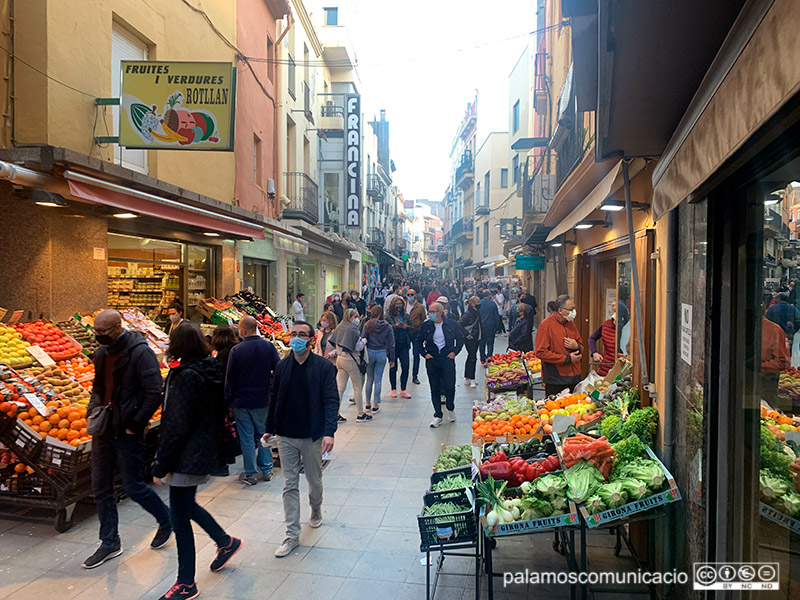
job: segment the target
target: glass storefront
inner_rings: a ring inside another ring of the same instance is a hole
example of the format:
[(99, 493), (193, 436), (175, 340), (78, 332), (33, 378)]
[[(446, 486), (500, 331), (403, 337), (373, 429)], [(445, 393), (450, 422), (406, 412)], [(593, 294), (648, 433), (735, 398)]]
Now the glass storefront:
[(243, 259), (243, 271), (242, 284), (245, 289), (250, 289), (257, 295), (266, 301), (270, 306), (275, 307), (277, 298), (277, 270), (275, 262), (245, 257)]
[(326, 299), (335, 292), (342, 293), (342, 267), (336, 266), (326, 265), (325, 282), (325, 290), (324, 295)]
[(167, 306), (176, 298), (186, 306), (185, 318), (201, 321), (203, 317), (193, 309), (201, 300), (212, 295), (213, 287), (213, 249), (205, 246), (189, 245), (178, 242), (113, 233), (109, 233), (107, 238), (108, 244), (108, 307), (118, 309), (137, 307), (159, 324), (167, 324)]
[(305, 316), (316, 323), (318, 312), (322, 305), (318, 301), (318, 261), (303, 257), (293, 256), (287, 260), (287, 306), (290, 311), (298, 293), (305, 293)]

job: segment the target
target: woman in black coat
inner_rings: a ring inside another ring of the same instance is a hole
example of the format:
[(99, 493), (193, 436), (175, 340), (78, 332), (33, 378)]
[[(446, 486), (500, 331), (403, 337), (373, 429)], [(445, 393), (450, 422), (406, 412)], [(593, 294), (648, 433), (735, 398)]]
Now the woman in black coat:
[(195, 579), (195, 544), (191, 521), (198, 523), (218, 545), (217, 555), (210, 567), (214, 572), (220, 570), (241, 547), (241, 539), (229, 536), (207, 511), (198, 505), (195, 498), (198, 485), (206, 482), (217, 464), (217, 435), (224, 414), (223, 375), (220, 363), (210, 355), (210, 349), (198, 325), (184, 321), (170, 333), (169, 355), (171, 360), (180, 360), (180, 364), (170, 370), (166, 380), (157, 455), (152, 471), (155, 485), (170, 485), (170, 515), (177, 545), (179, 566), (176, 584), (161, 598), (193, 598), (198, 594)]
[[(229, 464), (234, 464), (237, 456), (242, 453), (236, 429), (235, 421), (232, 410), (226, 407), (223, 422), (218, 432), (218, 463), (216, 468), (210, 475), (215, 476), (229, 476)], [(211, 341), (211, 346), (217, 360), (222, 367), (223, 379), (223, 386), (226, 374), (229, 355), (231, 350), (239, 341), (237, 333), (230, 327), (219, 327), (214, 331)]]
[(533, 350), (532, 330), (533, 326), (533, 320), (530, 305), (523, 303), (519, 303), (515, 306), (518, 313), (518, 319), (514, 327), (509, 334), (509, 349), (520, 351), (524, 353)]
[(465, 342), (464, 343), (468, 353), (465, 365), (465, 375), (466, 383), (473, 388), (478, 387), (475, 378), (477, 359), (477, 354), (482, 331), (481, 328), (481, 317), (478, 308), (480, 305), (480, 298), (477, 296), (470, 297), (465, 311), (459, 322)]

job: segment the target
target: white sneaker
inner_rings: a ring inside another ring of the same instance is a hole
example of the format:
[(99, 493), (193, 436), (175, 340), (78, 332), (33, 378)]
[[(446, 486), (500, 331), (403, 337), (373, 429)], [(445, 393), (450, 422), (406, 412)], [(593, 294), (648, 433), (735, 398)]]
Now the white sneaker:
[(274, 553), (276, 557), (281, 558), (287, 556), (295, 549), (299, 546), (299, 540), (293, 539), (287, 537), (283, 542), (282, 545), (277, 548)]
[(471, 388), (476, 388), (477, 386), (477, 382), (475, 380), (471, 380), (470, 384), (469, 384)]
[(430, 424), (430, 428), (438, 428), (442, 423), (442, 418), (437, 417), (436, 416)]
[(456, 421), (456, 416), (454, 412), (452, 411), (448, 411), (448, 419), (451, 423)]

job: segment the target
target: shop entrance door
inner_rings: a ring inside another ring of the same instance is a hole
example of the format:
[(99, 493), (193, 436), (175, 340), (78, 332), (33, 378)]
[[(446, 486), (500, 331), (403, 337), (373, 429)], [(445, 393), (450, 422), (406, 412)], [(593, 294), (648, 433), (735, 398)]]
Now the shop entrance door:
[(275, 306), (277, 285), (277, 272), (274, 262), (251, 258), (244, 257), (243, 262), (243, 268), (244, 274), (242, 280), (244, 289), (251, 288), (255, 294), (267, 302), (268, 305)]

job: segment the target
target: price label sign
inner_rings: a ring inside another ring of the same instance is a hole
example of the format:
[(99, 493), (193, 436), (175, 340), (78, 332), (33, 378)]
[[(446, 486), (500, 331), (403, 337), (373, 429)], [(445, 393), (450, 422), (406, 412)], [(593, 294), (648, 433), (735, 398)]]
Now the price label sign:
[(50, 416), (52, 411), (47, 407), (41, 401), (35, 394), (30, 393), (26, 393), (22, 395), (42, 416), (46, 417)]
[(25, 348), (41, 365), (45, 367), (54, 365), (57, 363), (40, 347), (35, 345), (32, 345)]
[(2, 321), (2, 320), (6, 314), (7, 314), (8, 310), (2, 307), (0, 307), (0, 321)]
[(159, 339), (164, 339), (170, 337), (161, 329), (155, 325), (151, 325), (147, 327), (147, 331)]
[(7, 324), (10, 325), (16, 324), (21, 318), (23, 315), (24, 311), (22, 310), (18, 310), (13, 312)]

